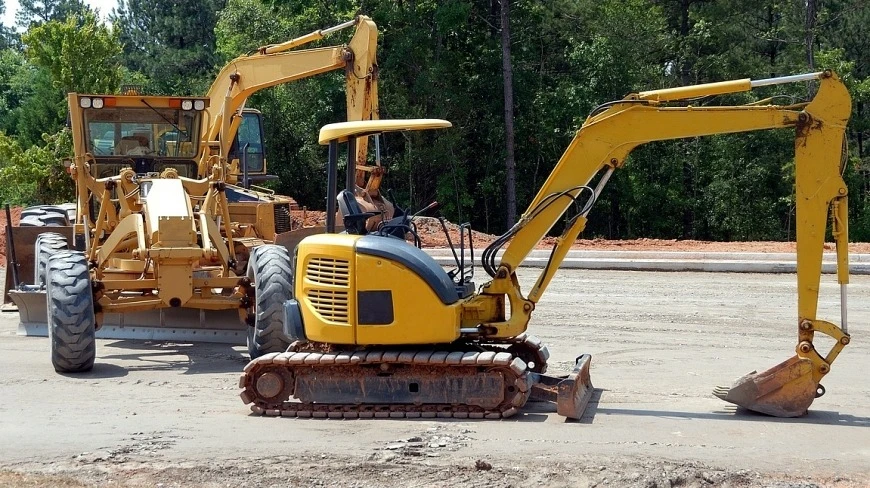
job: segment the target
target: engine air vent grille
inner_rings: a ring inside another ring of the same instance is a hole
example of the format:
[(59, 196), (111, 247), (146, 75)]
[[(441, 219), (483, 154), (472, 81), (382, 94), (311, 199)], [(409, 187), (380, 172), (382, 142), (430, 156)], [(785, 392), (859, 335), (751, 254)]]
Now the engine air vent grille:
[(348, 302), (348, 291), (315, 289), (308, 292), (308, 298), (314, 310), (325, 319), (335, 322), (344, 323), (349, 323), (348, 311), (349, 307)]
[(320, 284), (345, 287), (349, 287), (349, 262), (346, 260), (321, 257), (314, 257), (307, 263), (306, 276), (310, 281)]
[(289, 204), (276, 204), (274, 207), (275, 233), (279, 233), (290, 232), (292, 221)]

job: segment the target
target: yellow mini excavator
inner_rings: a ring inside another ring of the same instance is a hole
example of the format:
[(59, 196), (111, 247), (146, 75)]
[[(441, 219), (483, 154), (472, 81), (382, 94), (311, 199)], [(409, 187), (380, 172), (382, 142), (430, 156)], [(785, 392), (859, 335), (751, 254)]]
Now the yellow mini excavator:
[[(284, 282), (283, 296), (271, 295), (267, 310), (257, 310), (258, 316), (283, 308), (284, 333), (294, 341), (286, 352), (265, 355), (247, 364), (240, 380), (241, 398), (255, 412), (273, 416), (328, 417), (428, 417), (497, 418), (514, 416), (530, 397), (553, 401), (559, 414), (576, 419), (582, 416), (592, 390), (588, 355), (578, 356), (574, 370), (567, 376), (547, 376), (548, 350), (526, 332), (532, 312), (566, 254), (587, 222), (587, 215), (613, 173), (637, 145), (652, 141), (778, 128), (794, 128), (797, 217), (798, 342), (795, 356), (767, 371), (744, 376), (731, 388), (716, 389), (715, 396), (756, 411), (782, 417), (801, 416), (824, 390), (819, 382), (850, 338), (846, 331), (847, 235), (847, 190), (842, 178), (844, 133), (852, 104), (845, 86), (829, 71), (762, 80), (740, 80), (642, 92), (599, 106), (587, 119), (525, 213), (513, 227), (483, 251), (483, 266), (491, 278), (476, 291), (464, 262), (457, 262), (459, 271), (446, 272), (425, 253), (398, 236), (413, 229), (405, 216), (368, 234), (358, 222), (368, 215), (352, 204), (353, 174), (347, 174), (347, 190), (336, 195), (334, 176), (327, 191), (336, 197), (348, 231), (308, 237), (297, 246), (293, 260), (286, 254), (281, 265), (294, 271), (288, 276), (268, 276), (256, 281), (250, 293), (260, 293)], [(810, 102), (784, 106), (771, 104), (771, 98), (742, 106), (691, 105), (697, 98), (747, 91), (756, 87), (801, 81), (819, 81), (819, 90)], [(830, 217), (837, 246), (838, 279), (841, 284), (842, 328), (816, 317), (826, 223)], [(378, 121), (331, 124), (320, 131), (320, 142), (330, 144), (330, 172), (334, 174), (337, 143), (378, 132), (446, 127), (451, 124), (438, 120)], [(516, 273), (518, 265), (576, 201), (580, 209), (556, 240), (549, 261), (527, 295), (522, 294)], [(817, 351), (812, 340), (817, 332), (831, 337), (835, 343), (828, 353)]]

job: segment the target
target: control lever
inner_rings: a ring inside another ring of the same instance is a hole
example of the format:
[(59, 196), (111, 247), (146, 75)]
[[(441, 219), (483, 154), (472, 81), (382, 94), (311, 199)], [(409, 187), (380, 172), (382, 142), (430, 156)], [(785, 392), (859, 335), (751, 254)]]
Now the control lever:
[(415, 213), (409, 217), (412, 219), (426, 212), (440, 208), (441, 204), (437, 201), (433, 201), (428, 205)]

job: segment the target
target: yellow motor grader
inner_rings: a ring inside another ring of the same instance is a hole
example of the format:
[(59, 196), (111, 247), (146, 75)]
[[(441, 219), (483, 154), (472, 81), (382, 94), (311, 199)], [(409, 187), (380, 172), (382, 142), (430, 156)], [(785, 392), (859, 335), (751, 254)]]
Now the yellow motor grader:
[[(261, 114), (244, 106), (249, 96), (259, 90), (339, 69), (345, 69), (348, 120), (377, 119), (377, 26), (365, 15), (354, 20), (282, 43), (261, 47), (256, 53), (234, 59), (223, 68), (205, 97), (144, 96), (131, 89), (117, 95), (68, 94), (68, 104), (75, 155), (65, 164), (76, 185), (76, 202), (66, 208), (43, 206), (25, 210), (19, 227), (9, 229), (10, 271), (7, 275), (7, 295), (18, 308), (21, 319), (19, 333), (50, 336), (52, 362), (57, 372), (89, 371), (95, 359), (95, 337), (154, 339), (239, 343), (246, 338), (252, 357), (288, 347), (281, 326), (255, 328), (256, 298), (246, 285), (269, 264), (251, 252), (264, 243), (290, 245), (323, 228), (293, 228), (291, 214), (295, 201), (252, 184), (267, 179)], [(360, 192), (385, 210), (378, 218), (391, 217), (392, 206), (378, 195), (382, 168), (366, 164), (367, 149), (365, 140), (354, 154)], [(356, 31), (347, 45), (297, 50), (293, 49), (350, 26)]]

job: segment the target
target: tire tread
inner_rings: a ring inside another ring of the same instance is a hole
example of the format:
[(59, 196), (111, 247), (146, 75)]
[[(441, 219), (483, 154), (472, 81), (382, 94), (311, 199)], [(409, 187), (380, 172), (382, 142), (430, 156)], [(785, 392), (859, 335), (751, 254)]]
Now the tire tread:
[(286, 300), (292, 298), (293, 278), (292, 262), (288, 251), (285, 247), (277, 245), (261, 245), (252, 252), (248, 265), (248, 276), (253, 279), (256, 291), (255, 324), (248, 340), (249, 353), (252, 359), (268, 353), (285, 351), (290, 344), (284, 332), (284, 316), (283, 305)]
[(42, 227), (53, 226), (69, 226), (70, 224), (67, 211), (60, 207), (49, 205), (42, 205), (26, 208), (22, 211), (19, 223), (20, 226)]
[(68, 373), (83, 372), (92, 369), (96, 354), (95, 332), (96, 324), (90, 275), (86, 258), (81, 252), (61, 251), (48, 258), (46, 289), (51, 356), (52, 364), (57, 372)]

